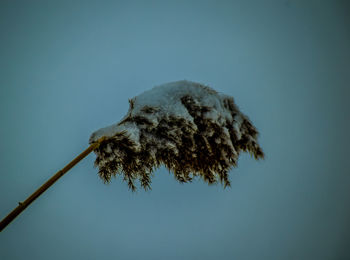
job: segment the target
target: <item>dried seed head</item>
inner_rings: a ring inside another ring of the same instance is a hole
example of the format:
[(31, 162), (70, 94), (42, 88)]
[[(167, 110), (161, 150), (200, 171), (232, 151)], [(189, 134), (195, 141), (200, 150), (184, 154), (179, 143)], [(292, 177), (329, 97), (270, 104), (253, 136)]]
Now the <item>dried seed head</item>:
[(197, 83), (186, 81), (179, 81), (158, 86), (135, 97), (129, 101), (130, 107), (126, 116), (118, 123), (94, 132), (90, 138), (90, 143), (94, 142), (103, 136), (107, 139), (94, 151), (97, 156), (95, 164), (99, 169), (99, 175), (106, 182), (110, 182), (112, 176), (122, 175), (131, 190), (136, 190), (135, 179), (139, 180), (142, 187), (146, 189), (150, 188), (152, 170), (163, 165), (174, 173), (175, 178), (180, 182), (190, 182), (197, 175), (210, 184), (221, 182), (225, 187), (230, 185), (228, 174), (230, 168), (236, 166), (239, 155), (241, 151), (249, 152), (256, 159), (264, 158), (264, 154), (257, 141), (258, 132), (246, 116), (240, 112), (232, 97), (221, 94), (210, 88)]

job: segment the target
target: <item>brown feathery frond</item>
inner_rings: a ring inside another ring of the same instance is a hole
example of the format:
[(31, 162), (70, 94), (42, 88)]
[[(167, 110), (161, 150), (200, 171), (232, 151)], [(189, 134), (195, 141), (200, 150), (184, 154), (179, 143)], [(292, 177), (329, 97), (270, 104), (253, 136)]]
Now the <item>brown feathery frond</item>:
[(154, 169), (163, 165), (172, 172), (177, 180), (182, 183), (191, 182), (197, 175), (209, 184), (220, 182), (225, 186), (230, 186), (228, 174), (229, 170), (237, 165), (238, 157), (241, 151), (248, 152), (256, 159), (264, 158), (264, 154), (257, 141), (258, 131), (246, 116), (240, 112), (232, 97), (219, 93), (207, 86), (187, 81), (179, 81), (158, 86), (129, 100), (130, 106), (128, 113), (119, 123), (99, 130), (91, 135), (90, 144), (102, 137), (106, 138), (94, 152), (97, 156), (95, 164), (99, 169), (99, 176), (106, 182), (110, 182), (112, 176), (122, 175), (131, 190), (136, 190), (135, 180), (139, 180), (141, 185), (144, 189), (150, 189), (151, 175)]

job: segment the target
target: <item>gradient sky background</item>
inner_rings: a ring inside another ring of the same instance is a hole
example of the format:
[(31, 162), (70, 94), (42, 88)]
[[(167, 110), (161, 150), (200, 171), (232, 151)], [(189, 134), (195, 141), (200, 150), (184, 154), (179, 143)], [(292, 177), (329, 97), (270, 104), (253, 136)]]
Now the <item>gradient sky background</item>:
[(180, 185), (163, 167), (155, 172), (151, 191), (131, 193), (121, 179), (104, 186), (93, 167), (94, 155), (90, 155), (37, 200), (0, 234), (0, 259), (272, 259), (350, 259), (350, 179), (347, 156), (349, 152), (350, 10), (348, 1), (295, 1), (291, 0), (269, 1), (26, 1), (2, 0), (0, 4), (0, 123), (0, 218), (4, 217), (53, 174), (87, 147), (90, 134), (97, 129), (119, 121), (128, 110), (128, 99), (158, 84), (183, 79), (201, 82), (233, 97), (242, 111), (249, 116), (261, 133), (259, 140), (266, 154), (266, 161), (256, 162), (248, 155), (241, 156), (238, 167), (230, 173), (232, 188), (224, 190), (220, 185), (210, 186), (198, 180), (191, 184)]

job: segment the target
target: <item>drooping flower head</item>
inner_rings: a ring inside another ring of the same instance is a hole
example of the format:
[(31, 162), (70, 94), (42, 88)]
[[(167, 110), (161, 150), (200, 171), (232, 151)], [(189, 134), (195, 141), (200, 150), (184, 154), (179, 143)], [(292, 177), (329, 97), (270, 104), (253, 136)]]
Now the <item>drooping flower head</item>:
[(238, 157), (241, 151), (249, 152), (256, 159), (264, 158), (264, 154), (257, 141), (258, 131), (246, 116), (240, 112), (232, 97), (219, 93), (207, 86), (189, 81), (178, 81), (155, 87), (129, 100), (130, 106), (127, 115), (118, 123), (99, 130), (93, 133), (90, 138), (90, 143), (95, 142), (102, 137), (106, 138), (94, 152), (97, 156), (95, 164), (99, 169), (99, 175), (105, 182), (109, 182), (112, 176), (121, 174), (131, 190), (136, 190), (135, 180), (139, 180), (142, 187), (146, 189), (150, 188), (151, 176), (154, 169), (162, 165), (169, 169), (179, 182), (189, 182), (197, 175), (210, 184), (221, 182), (225, 187), (230, 185), (228, 173), (231, 168), (237, 165)]

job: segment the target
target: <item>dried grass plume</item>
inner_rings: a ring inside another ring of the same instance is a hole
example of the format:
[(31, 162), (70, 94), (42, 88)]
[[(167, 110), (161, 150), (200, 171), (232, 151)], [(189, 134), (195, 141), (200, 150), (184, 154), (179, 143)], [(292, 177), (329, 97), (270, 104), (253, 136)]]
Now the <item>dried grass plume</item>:
[(155, 87), (129, 100), (130, 106), (128, 113), (119, 123), (101, 129), (93, 133), (90, 138), (90, 144), (102, 137), (106, 138), (95, 151), (96, 157), (95, 164), (99, 169), (99, 176), (106, 182), (110, 182), (112, 176), (122, 175), (131, 190), (136, 190), (135, 180), (139, 180), (142, 187), (146, 189), (150, 189), (151, 175), (154, 169), (162, 165), (171, 171), (179, 182), (190, 182), (197, 175), (209, 184), (220, 182), (226, 187), (230, 185), (228, 173), (231, 168), (236, 166), (240, 151), (248, 152), (256, 159), (264, 158), (264, 154), (257, 141), (258, 131), (246, 116), (240, 112), (232, 97), (219, 93), (207, 86), (189, 81), (178, 81)]

